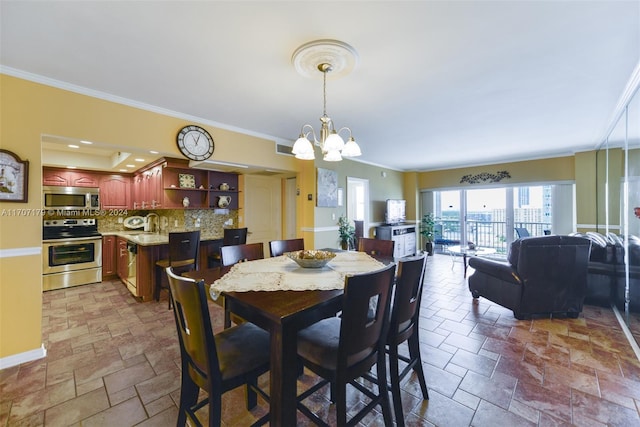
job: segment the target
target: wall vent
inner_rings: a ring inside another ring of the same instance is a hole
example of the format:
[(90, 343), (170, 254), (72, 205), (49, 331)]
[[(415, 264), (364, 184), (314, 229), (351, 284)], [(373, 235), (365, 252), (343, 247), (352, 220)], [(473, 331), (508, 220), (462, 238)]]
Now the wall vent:
[(287, 145), (281, 144), (276, 144), (276, 153), (286, 155), (293, 156), (292, 151), (291, 153), (292, 147)]

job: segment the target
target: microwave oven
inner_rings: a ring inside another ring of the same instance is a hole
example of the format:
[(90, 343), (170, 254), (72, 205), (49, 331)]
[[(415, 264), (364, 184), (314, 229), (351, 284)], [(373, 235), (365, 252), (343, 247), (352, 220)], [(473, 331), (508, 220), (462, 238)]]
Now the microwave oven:
[(74, 209), (100, 209), (99, 194), (99, 188), (83, 187), (43, 186), (43, 209), (63, 209), (67, 210)]

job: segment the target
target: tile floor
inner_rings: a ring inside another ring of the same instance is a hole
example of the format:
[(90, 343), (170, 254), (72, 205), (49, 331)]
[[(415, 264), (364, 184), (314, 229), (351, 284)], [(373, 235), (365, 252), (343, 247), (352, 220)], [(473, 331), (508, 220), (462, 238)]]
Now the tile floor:
[[(462, 265), (445, 255), (429, 257), (422, 310), (421, 329), (422, 353), (430, 396), (430, 401), (422, 401), (415, 377), (405, 380), (403, 402), (407, 424), (413, 426), (540, 426), (563, 425), (592, 426), (640, 426), (640, 365), (610, 309), (587, 306), (579, 319), (542, 319), (522, 322), (514, 319), (512, 313), (486, 300), (472, 301), (462, 274)], [(0, 426), (125, 426), (140, 425), (175, 426), (180, 383), (179, 352), (172, 312), (167, 310), (166, 301), (138, 303), (118, 281), (109, 282), (44, 293), (43, 341), (48, 351), (47, 358), (0, 371)], [(268, 409), (264, 402), (251, 413), (244, 410), (242, 389), (225, 394), (223, 421), (225, 426), (244, 426), (259, 418)], [(333, 411), (324, 394), (310, 405), (331, 419)], [(211, 309), (215, 330), (221, 329), (223, 317), (220, 307), (212, 304)], [(382, 425), (381, 417), (373, 415), (365, 418), (362, 425)], [(306, 373), (301, 379), (301, 388), (314, 379)], [(300, 414), (299, 425), (309, 424)], [(357, 403), (358, 397), (354, 391), (352, 402)]]

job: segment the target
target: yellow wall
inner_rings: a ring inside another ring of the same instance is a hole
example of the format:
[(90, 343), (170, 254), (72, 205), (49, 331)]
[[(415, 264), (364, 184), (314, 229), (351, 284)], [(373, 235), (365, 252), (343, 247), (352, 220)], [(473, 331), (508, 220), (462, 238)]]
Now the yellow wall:
[(503, 179), (500, 183), (507, 185), (514, 184), (556, 181), (571, 181), (575, 179), (575, 165), (573, 156), (563, 157), (489, 165), (455, 169), (420, 172), (418, 178), (418, 189), (458, 188), (475, 185), (459, 182), (464, 175), (476, 175), (482, 173), (490, 173), (494, 174), (500, 171), (508, 171), (511, 177)]

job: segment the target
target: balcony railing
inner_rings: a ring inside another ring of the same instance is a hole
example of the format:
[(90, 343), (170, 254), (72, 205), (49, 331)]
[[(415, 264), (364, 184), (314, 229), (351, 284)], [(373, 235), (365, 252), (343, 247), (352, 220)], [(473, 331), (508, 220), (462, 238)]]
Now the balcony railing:
[[(466, 228), (466, 236), (468, 242), (473, 242), (476, 246), (488, 248), (494, 248), (499, 253), (506, 254), (508, 249), (506, 227), (506, 222), (502, 221), (485, 221), (471, 220), (465, 222)], [(461, 242), (460, 222), (457, 220), (436, 220), (436, 243), (441, 239), (448, 242)], [(545, 235), (545, 231), (551, 229), (551, 224), (538, 222), (515, 222), (513, 227), (526, 228), (531, 236), (541, 236)], [(519, 238), (514, 230), (514, 239)]]

